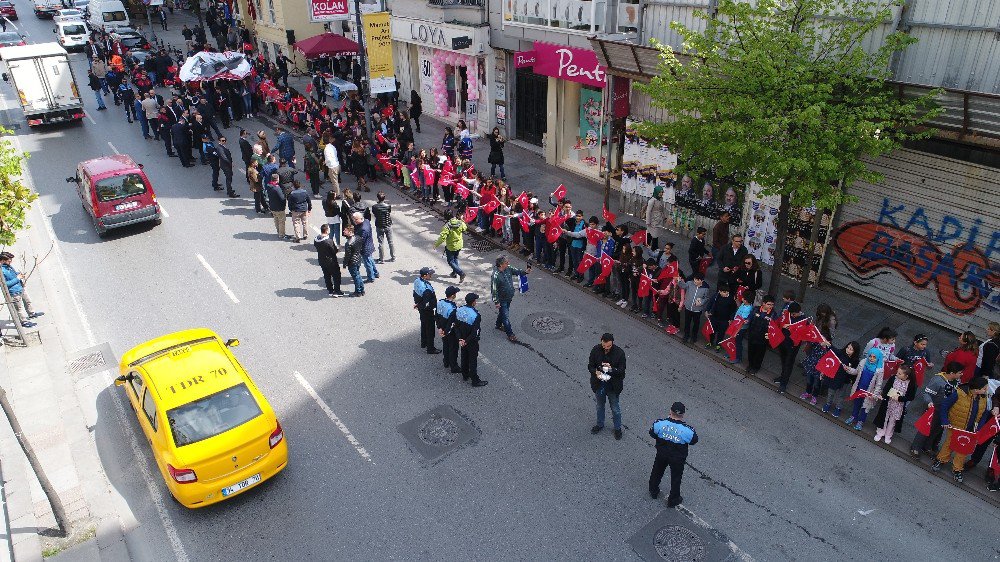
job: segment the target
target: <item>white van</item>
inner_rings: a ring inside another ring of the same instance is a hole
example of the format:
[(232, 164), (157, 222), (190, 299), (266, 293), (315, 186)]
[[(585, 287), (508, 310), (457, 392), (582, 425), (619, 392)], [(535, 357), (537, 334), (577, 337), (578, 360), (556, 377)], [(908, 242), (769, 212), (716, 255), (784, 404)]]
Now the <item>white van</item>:
[(88, 7), (90, 27), (96, 29), (105, 29), (109, 30), (120, 27), (131, 27), (131, 22), (123, 3), (119, 0), (101, 0), (103, 1), (91, 2)]
[(58, 22), (54, 31), (57, 35), (59, 44), (63, 46), (67, 51), (77, 49), (84, 49), (90, 33), (87, 24), (82, 21), (69, 21), (67, 22)]

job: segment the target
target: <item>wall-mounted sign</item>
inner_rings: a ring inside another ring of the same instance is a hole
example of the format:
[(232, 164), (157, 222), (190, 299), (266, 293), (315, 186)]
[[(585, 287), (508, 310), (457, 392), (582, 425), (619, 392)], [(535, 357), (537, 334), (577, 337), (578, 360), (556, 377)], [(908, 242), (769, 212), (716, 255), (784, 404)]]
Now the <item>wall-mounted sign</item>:
[(458, 37), (451, 38), (451, 49), (455, 51), (465, 49), (471, 47), (473, 42), (471, 37), (467, 36), (462, 36)]
[(437, 22), (393, 15), (391, 22), (392, 36), (393, 40), (427, 46), (438, 49), (449, 50), (471, 54), (477, 54), (489, 44), (489, 27), (475, 27)]
[(350, 15), (348, 0), (309, 0), (309, 13), (311, 22), (323, 22), (343, 20), (349, 19)]
[(497, 82), (495, 85), (495, 96), (494, 96), (497, 101), (506, 101), (506, 84)]
[(605, 87), (607, 77), (606, 68), (599, 64), (596, 54), (592, 50), (582, 49), (536, 41), (534, 45), (534, 73), (581, 83), (601, 88)]
[(514, 53), (514, 64), (515, 68), (520, 68), (534, 66), (536, 62), (536, 53), (533, 49), (529, 51), (519, 51)]

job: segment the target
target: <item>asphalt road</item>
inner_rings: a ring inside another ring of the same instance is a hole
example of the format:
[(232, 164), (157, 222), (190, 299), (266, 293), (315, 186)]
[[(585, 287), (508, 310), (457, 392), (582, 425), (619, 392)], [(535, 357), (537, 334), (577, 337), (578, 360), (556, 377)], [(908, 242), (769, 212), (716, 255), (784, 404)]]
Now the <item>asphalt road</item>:
[[(685, 402), (702, 441), (692, 449), (683, 489), (686, 507), (757, 560), (830, 559), (986, 559), (1000, 555), (995, 508), (883, 450), (865, 445), (854, 436), (655, 331), (619, 315), (595, 299), (539, 272), (531, 274), (531, 291), (515, 298), (511, 320), (526, 346), (512, 345), (491, 327), (496, 314), (485, 306), (481, 373), (491, 384), (478, 390), (467, 386), (420, 350), (410, 285), (421, 265), (448, 269), (432, 243), (442, 223), (386, 187), (394, 207), (397, 262), (380, 266), (381, 276), (363, 299), (327, 299), (311, 245), (277, 241), (271, 220), (254, 214), (250, 199), (227, 200), (211, 190), (207, 165), (187, 169), (166, 156), (161, 143), (143, 140), (138, 125), (128, 125), (120, 107), (98, 112), (87, 89), (88, 119), (75, 126), (18, 132), (31, 157), (28, 168), (65, 259), (69, 276), (98, 342), (109, 342), (118, 355), (139, 342), (179, 329), (203, 325), (242, 342), (236, 353), (277, 411), (290, 446), (290, 464), (282, 475), (232, 500), (201, 510), (186, 510), (170, 501), (147, 450), (137, 458), (126, 437), (139, 429), (131, 417), (123, 426), (110, 386), (99, 398), (96, 437), (103, 466), (140, 526), (128, 531), (129, 548), (136, 559), (223, 560), (236, 559), (636, 559), (628, 539), (667, 506), (645, 494), (654, 448), (645, 430), (677, 399)], [(66, 178), (78, 161), (112, 153), (116, 149), (142, 162), (169, 216), (160, 227), (139, 227), (99, 240)], [(626, 438), (616, 442), (608, 431), (592, 437), (593, 404), (585, 367), (588, 352), (606, 330), (614, 333), (630, 362), (622, 396)], [(398, 430), (400, 425), (442, 404), (453, 407), (479, 431), (475, 440), (435, 462), (427, 462)], [(471, 274), (461, 289), (487, 295), (489, 266), (496, 254), (466, 251), (462, 259)], [(47, 38), (49, 24), (27, 15), (20, 21), (34, 38)], [(547, 335), (530, 328), (532, 313), (560, 320)], [(306, 381), (340, 424), (335, 423), (301, 383)], [(72, 55), (79, 79), (86, 75), (85, 57)], [(202, 262), (209, 264), (239, 302), (229, 297)], [(434, 282), (442, 296), (447, 279)], [(235, 150), (236, 128), (227, 131)]]

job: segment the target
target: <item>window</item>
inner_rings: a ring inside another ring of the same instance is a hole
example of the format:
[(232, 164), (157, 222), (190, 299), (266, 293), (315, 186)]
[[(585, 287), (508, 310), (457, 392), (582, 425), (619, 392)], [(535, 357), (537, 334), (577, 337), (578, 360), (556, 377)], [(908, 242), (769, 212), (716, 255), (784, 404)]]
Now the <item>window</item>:
[(65, 35), (86, 35), (87, 33), (86, 28), (82, 25), (74, 24), (76, 25), (67, 25), (62, 27), (63, 33)]
[(504, 22), (592, 33), (602, 31), (605, 16), (606, 6), (605, 0), (516, 0), (504, 2)]
[(168, 421), (175, 444), (179, 447), (207, 439), (225, 432), (249, 421), (263, 413), (244, 382), (235, 386), (173, 409), (167, 412)]
[(256, 13), (257, 19), (263, 21), (263, 12), (261, 4), (261, 0), (253, 0), (256, 8)]
[(274, 0), (268, 0), (268, 8), (270, 23), (275, 25), (276, 21), (276, 17), (274, 5)]
[(129, 383), (136, 397), (138, 398), (142, 396), (142, 388), (144, 383), (140, 375), (135, 372), (130, 373), (131, 377)]
[(127, 21), (127, 17), (125, 11), (116, 11), (112, 12), (102, 12), (103, 22), (122, 22)]
[(124, 175), (111, 177), (103, 179), (97, 182), (96, 187), (97, 194), (100, 201), (104, 202), (127, 198), (134, 195), (138, 195), (146, 192), (146, 187), (141, 175), (134, 173), (129, 173)]
[(153, 430), (157, 431), (156, 410), (155, 405), (150, 395), (148, 389), (143, 395), (142, 408)]

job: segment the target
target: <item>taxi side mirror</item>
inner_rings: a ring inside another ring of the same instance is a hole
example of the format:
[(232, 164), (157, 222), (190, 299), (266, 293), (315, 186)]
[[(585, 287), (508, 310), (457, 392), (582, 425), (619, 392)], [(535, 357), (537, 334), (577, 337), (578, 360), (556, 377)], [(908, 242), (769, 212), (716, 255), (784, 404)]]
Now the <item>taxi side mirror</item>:
[(129, 374), (123, 375), (116, 378), (114, 382), (116, 386), (121, 386), (125, 384), (133, 378), (130, 372)]
[(226, 347), (238, 347), (240, 343), (238, 339), (230, 339), (225, 342)]
[(9, 77), (7, 73), (2, 73), (2, 77), (3, 81), (8, 82), (9, 82)]
[(76, 178), (74, 177), (67, 177), (66, 180), (67, 183), (74, 183), (76, 180)]

